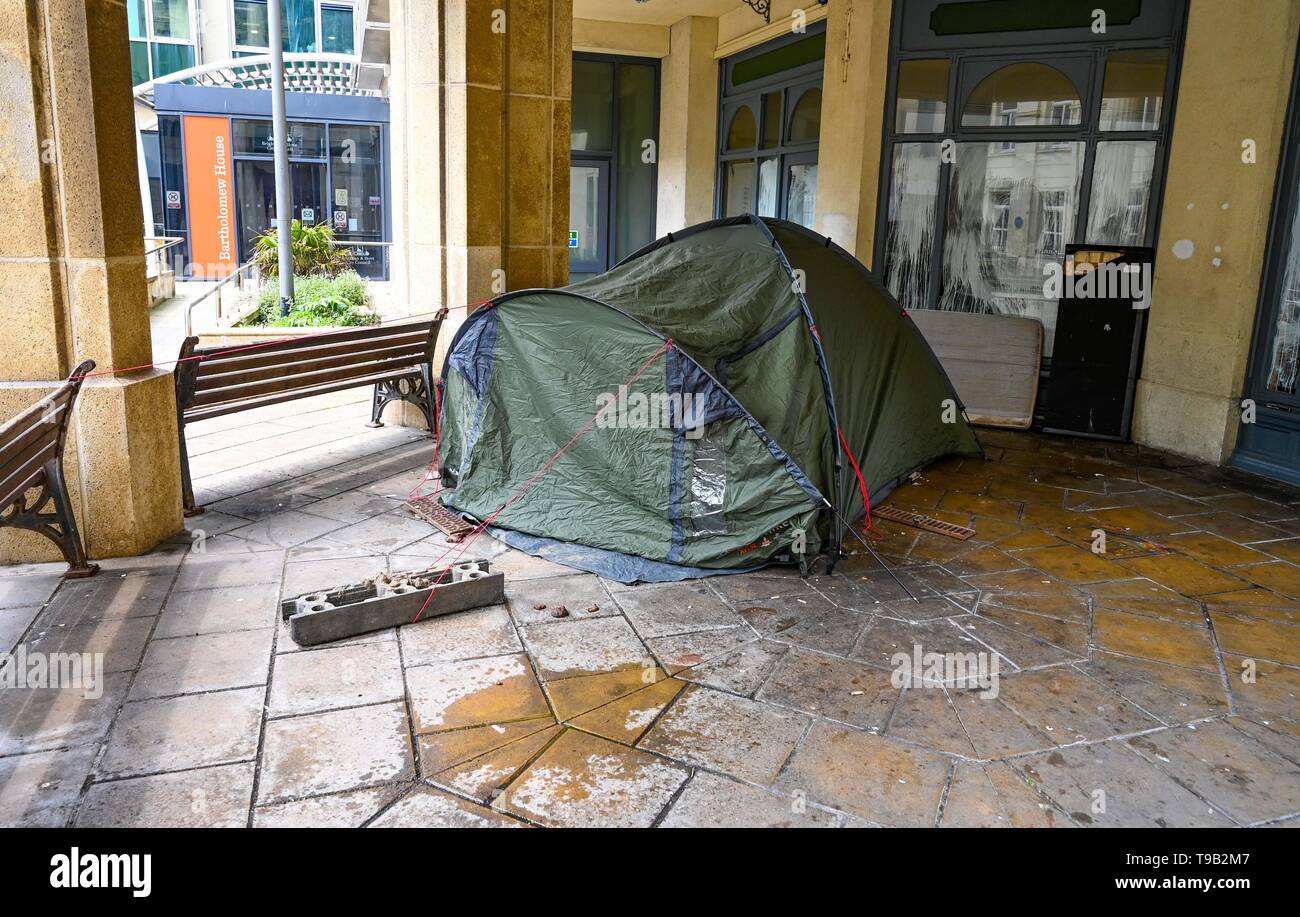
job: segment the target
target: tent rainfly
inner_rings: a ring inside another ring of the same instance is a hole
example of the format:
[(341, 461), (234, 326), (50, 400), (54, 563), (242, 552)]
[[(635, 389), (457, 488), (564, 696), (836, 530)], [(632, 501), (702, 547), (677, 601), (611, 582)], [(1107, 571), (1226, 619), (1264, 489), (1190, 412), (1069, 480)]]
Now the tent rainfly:
[(505, 294), (470, 315), (454, 336), (443, 371), (440, 466), (443, 504), (472, 519), (492, 520), (497, 534), (515, 547), (628, 582), (681, 579), (827, 554), (838, 557), (845, 529), (912, 472), (945, 455), (981, 453), (946, 373), (905, 311), (862, 264), (830, 240), (790, 222), (747, 215), (704, 223), (659, 239), (603, 274), (558, 290), (534, 289)]

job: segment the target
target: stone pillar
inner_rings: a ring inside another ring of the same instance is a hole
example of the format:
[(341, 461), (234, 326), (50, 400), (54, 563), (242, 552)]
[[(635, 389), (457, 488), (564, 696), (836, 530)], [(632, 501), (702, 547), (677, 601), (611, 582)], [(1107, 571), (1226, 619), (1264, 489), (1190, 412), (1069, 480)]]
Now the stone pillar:
[(657, 233), (661, 235), (713, 218), (716, 173), (717, 107), (719, 65), (714, 56), (718, 35), (717, 19), (692, 16), (675, 23), (669, 31), (669, 54), (662, 59), (661, 78), (657, 216)]
[[(1273, 195), (1285, 131), (1285, 120), (1300, 23), (1300, 8), (1287, 0), (1265, 0), (1247, 17), (1231, 5), (1194, 3), (1190, 6), (1162, 211), (1142, 375), (1137, 389), (1133, 434), (1135, 441), (1215, 463), (1224, 462), (1234, 447), (1240, 418), (1239, 404), (1258, 299)], [(1254, 162), (1243, 162), (1243, 143), (1253, 142)]]
[(882, 148), (882, 128), (888, 72), (891, 0), (841, 0), (829, 6), (824, 74), (815, 228), (871, 266), (874, 243)]
[[(152, 358), (125, 7), (99, 0), (1, 0), (0, 42), (5, 75), (0, 103), (0, 183), (7, 210), (6, 230), (0, 238), (0, 301), (6, 302), (4, 356), (0, 364), (0, 417), (9, 418), (54, 388), (82, 359), (94, 358), (100, 370), (150, 364)], [(75, 510), (91, 558), (141, 553), (178, 531), (182, 526), (174, 398), (171, 376), (166, 369), (147, 369), (86, 380), (73, 417), (65, 463)], [(0, 563), (55, 560), (61, 556), (50, 541), (31, 533), (0, 528)]]

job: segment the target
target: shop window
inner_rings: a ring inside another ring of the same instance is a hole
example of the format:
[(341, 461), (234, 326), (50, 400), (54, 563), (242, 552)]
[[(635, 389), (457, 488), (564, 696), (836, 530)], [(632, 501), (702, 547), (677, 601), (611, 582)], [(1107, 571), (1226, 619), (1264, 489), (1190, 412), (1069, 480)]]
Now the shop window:
[(1162, 49), (1151, 50), (1115, 51), (1108, 56), (1101, 102), (1100, 129), (1104, 131), (1150, 131), (1159, 129), (1168, 61), (1168, 52)]
[(1058, 126), (1079, 124), (1081, 116), (1081, 106), (1077, 92), (1069, 78), (1054, 67), (1038, 63), (1015, 63), (999, 69), (982, 80), (968, 98), (962, 117), (962, 127), (994, 126), (999, 124), (998, 116), (1009, 110), (1015, 112), (1015, 123), (1019, 126)]
[(613, 125), (614, 65), (609, 62), (581, 59), (575, 59), (573, 66), (573, 85), (571, 149), (575, 150), (608, 152), (612, 150)]
[[(956, 20), (980, 9), (1040, 24), (1055, 21), (1044, 3), (937, 3), (933, 0), (899, 0), (903, 23), (892, 50), (893, 88), (886, 120), (886, 194), (881, 195), (875, 258), (885, 284), (907, 309), (936, 308), (1036, 317), (1046, 326), (1045, 356), (1051, 356), (1056, 305), (1044, 297), (1043, 268), (1062, 259), (1069, 243), (1153, 246), (1154, 213), (1169, 127), (1163, 113), (1180, 17), (1155, 12), (1102, 36), (1072, 31), (1027, 47), (1017, 41), (1012, 26), (971, 35), (960, 43), (952, 37), (967, 32)], [(953, 156), (940, 156), (942, 141), (953, 142)], [(939, 18), (952, 28), (941, 37)], [(1062, 24), (1078, 17), (1062, 14)]]
[[(280, 0), (283, 50), (287, 53), (314, 53), (319, 46), (322, 50), (350, 54), (355, 53), (354, 10), (350, 3), (319, 4), (319, 17), (316, 0)], [(268, 0), (233, 0), (233, 57), (244, 56), (249, 52), (264, 53), (269, 46)], [(340, 46), (336, 49), (323, 47), (327, 31)]]

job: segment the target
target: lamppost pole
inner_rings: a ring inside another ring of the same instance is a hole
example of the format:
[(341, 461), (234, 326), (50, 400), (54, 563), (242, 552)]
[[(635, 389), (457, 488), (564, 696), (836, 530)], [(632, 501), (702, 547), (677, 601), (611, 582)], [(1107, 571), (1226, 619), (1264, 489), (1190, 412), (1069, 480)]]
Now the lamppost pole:
[(293, 297), (293, 265), (291, 232), (293, 215), (289, 171), (287, 125), (285, 98), (281, 0), (271, 0), (267, 3), (269, 35), (268, 39), (271, 55), (271, 101), (272, 109), (274, 172), (276, 196), (276, 223), (277, 229), (281, 315), (288, 315)]

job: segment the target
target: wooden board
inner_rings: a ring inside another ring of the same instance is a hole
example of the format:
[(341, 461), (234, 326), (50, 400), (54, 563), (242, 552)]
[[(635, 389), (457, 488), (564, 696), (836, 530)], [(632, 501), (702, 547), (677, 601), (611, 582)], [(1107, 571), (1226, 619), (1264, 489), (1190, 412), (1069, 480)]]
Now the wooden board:
[(1013, 429), (1030, 428), (1037, 394), (1043, 342), (1042, 324), (1036, 319), (934, 310), (915, 310), (908, 313), (936, 354), (952, 382), (972, 424)]

